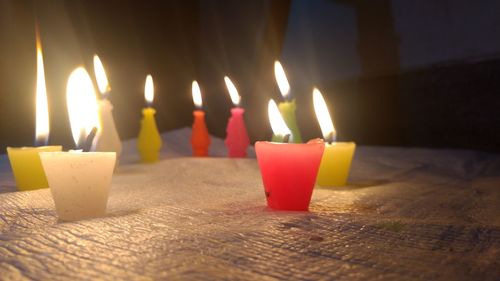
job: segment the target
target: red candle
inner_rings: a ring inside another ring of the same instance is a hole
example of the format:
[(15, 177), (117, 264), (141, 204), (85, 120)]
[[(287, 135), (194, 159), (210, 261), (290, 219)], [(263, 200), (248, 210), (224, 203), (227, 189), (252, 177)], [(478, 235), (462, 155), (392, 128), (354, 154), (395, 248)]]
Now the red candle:
[(202, 101), (201, 92), (198, 83), (195, 81), (193, 81), (192, 88), (192, 94), (194, 103), (197, 109), (193, 112), (194, 120), (192, 128), (192, 133), (191, 142), (192, 146), (193, 156), (205, 157), (208, 156), (208, 151), (210, 144), (210, 136), (209, 136), (205, 121), (205, 113), (202, 109)]
[(227, 136), (225, 142), (228, 152), (229, 157), (247, 157), (247, 149), (250, 143), (244, 120), (243, 116), (244, 112), (244, 109), (239, 107), (240, 99), (241, 99), (234, 85), (230, 79), (226, 76), (224, 79), (229, 92), (233, 103), (235, 107), (231, 109), (231, 116), (228, 122), (226, 130)]
[[(324, 149), (324, 142), (315, 140), (304, 144), (278, 143), (260, 141), (255, 144), (257, 158), (263, 181), (268, 206), (273, 209), (279, 210), (302, 211), (307, 211), (309, 206), (317, 174), (323, 153)], [(269, 103), (269, 116), (274, 134), (287, 139), (291, 134), (280, 114), (278, 108), (272, 99)]]

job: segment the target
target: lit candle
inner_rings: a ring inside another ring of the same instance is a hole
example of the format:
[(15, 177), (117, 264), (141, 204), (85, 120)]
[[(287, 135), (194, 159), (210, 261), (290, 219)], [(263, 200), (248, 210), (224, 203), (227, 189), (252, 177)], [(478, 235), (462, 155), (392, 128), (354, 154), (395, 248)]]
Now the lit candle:
[(81, 150), (75, 150), (67, 152), (41, 152), (40, 156), (48, 181), (58, 217), (62, 220), (69, 221), (104, 216), (106, 212), (106, 208), (116, 156), (116, 152), (87, 152), (92, 145), (94, 135), (100, 128), (97, 103), (94, 88), (90, 77), (84, 68), (79, 67), (70, 74), (67, 86), (67, 100), (68, 112), (74, 141)]
[(142, 110), (143, 116), (141, 123), (141, 128), (139, 133), (137, 145), (143, 163), (153, 163), (159, 161), (159, 153), (162, 146), (162, 140), (158, 130), (154, 116), (156, 111), (152, 107), (154, 96), (154, 88), (152, 76), (148, 75), (146, 78), (145, 87), (145, 98), (147, 107)]
[(247, 149), (250, 143), (244, 120), (243, 115), (245, 111), (244, 109), (240, 107), (240, 103), (241, 99), (236, 88), (230, 79), (226, 76), (224, 79), (229, 93), (234, 106), (231, 110), (231, 116), (228, 122), (226, 130), (227, 136), (225, 142), (228, 149), (228, 153), (229, 157), (247, 157)]
[(306, 144), (295, 144), (286, 143), (290, 139), (291, 131), (287, 126), (280, 113), (278, 108), (273, 100), (270, 100), (268, 107), (268, 112), (271, 125), (273, 131), (276, 136), (285, 143), (267, 142), (260, 141), (255, 144), (257, 158), (261, 173), (268, 206), (273, 209), (282, 210), (303, 211), (307, 211), (309, 206), (317, 174), (324, 148), (324, 142), (311, 141)]
[(354, 142), (336, 142), (336, 132), (326, 104), (319, 90), (315, 88), (313, 91), (313, 100), (315, 112), (323, 134), (326, 144), (317, 179), (317, 184), (321, 186), (342, 186), (346, 184), (347, 179), (356, 145)]
[(208, 150), (211, 142), (206, 125), (205, 120), (205, 113), (202, 109), (202, 100), (201, 91), (197, 81), (193, 81), (192, 86), (192, 95), (194, 104), (196, 109), (193, 111), (194, 121), (192, 127), (192, 133), (191, 142), (192, 146), (193, 156), (197, 156), (202, 157), (208, 156)]
[[(290, 128), (293, 142), (298, 143), (302, 143), (301, 135), (297, 124), (296, 117), (296, 104), (295, 99), (291, 97), (289, 84), (284, 70), (282, 66), (279, 61), (275, 61), (274, 67), (275, 73), (275, 77), (281, 93), (285, 101), (279, 103), (279, 109), (288, 127)], [(279, 141), (274, 134), (273, 141)]]
[(99, 113), (101, 128), (97, 136), (96, 151), (116, 152), (118, 162), (122, 153), (122, 144), (115, 125), (114, 119), (112, 114), (113, 106), (108, 98), (111, 90), (104, 67), (101, 61), (97, 55), (94, 55), (93, 61), (94, 63), (94, 70), (99, 91), (101, 94), (101, 98), (98, 103), (99, 105)]
[(37, 28), (36, 33), (37, 74), (36, 85), (36, 128), (35, 147), (22, 147), (18, 148), (12, 147), (7, 147), (7, 152), (15, 179), (18, 190), (31, 190), (48, 187), (47, 181), (40, 159), (39, 152), (46, 151), (62, 151), (62, 146), (47, 146), (49, 135), (49, 119), (47, 95), (45, 81), (45, 77), (41, 44), (39, 34)]

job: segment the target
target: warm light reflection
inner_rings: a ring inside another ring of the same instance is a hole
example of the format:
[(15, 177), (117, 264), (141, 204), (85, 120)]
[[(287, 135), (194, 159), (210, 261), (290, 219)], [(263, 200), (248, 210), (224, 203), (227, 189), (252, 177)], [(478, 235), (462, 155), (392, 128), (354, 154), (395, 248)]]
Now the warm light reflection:
[(225, 76), (224, 79), (226, 86), (230, 95), (232, 101), (235, 106), (239, 106), (241, 99), (235, 86), (231, 80), (230, 81), (229, 77)]
[(336, 132), (329, 112), (324, 99), (322, 95), (318, 89), (314, 87), (313, 92), (313, 102), (316, 115), (325, 140), (330, 141), (334, 141), (336, 136)]
[(291, 132), (289, 128), (287, 126), (275, 102), (271, 99), (268, 104), (268, 115), (271, 127), (274, 134), (274, 135), (282, 137), (289, 135), (291, 138)]
[(93, 128), (96, 127), (100, 133), (100, 125), (98, 111), (98, 106), (94, 87), (91, 79), (87, 71), (83, 67), (79, 67), (70, 74), (68, 79), (66, 92), (67, 96), (67, 105), (69, 118), (73, 137), (75, 144), (80, 145), (82, 142), (82, 138), (86, 138)]
[(94, 55), (93, 59), (94, 65), (94, 70), (98, 87), (101, 94), (103, 95), (107, 94), (111, 90), (109, 84), (105, 70), (103, 65), (100, 59), (97, 55)]
[(36, 94), (36, 141), (35, 141), (37, 145), (45, 145), (48, 143), (49, 131), (49, 117), (47, 96), (46, 87), (44, 68), (43, 57), (40, 36), (39, 36), (38, 27), (36, 30), (36, 42), (37, 64)]
[(288, 98), (289, 93), (290, 91), (290, 87), (284, 70), (280, 62), (279, 61), (275, 61), (274, 67), (275, 75), (276, 80), (279, 88), (282, 95), (285, 99)]
[(192, 96), (194, 104), (197, 107), (195, 108), (201, 109), (202, 107), (202, 100), (201, 91), (197, 81), (193, 81), (192, 86)]
[(148, 106), (151, 106), (153, 102), (154, 98), (154, 88), (153, 79), (151, 75), (147, 75), (145, 83), (145, 91), (144, 89), (145, 99), (146, 101)]

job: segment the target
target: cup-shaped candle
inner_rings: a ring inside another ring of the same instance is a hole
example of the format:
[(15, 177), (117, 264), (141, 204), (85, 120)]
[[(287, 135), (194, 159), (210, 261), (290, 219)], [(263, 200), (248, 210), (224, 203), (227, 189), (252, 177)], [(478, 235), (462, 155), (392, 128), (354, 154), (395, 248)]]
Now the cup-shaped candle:
[(247, 150), (250, 143), (243, 116), (245, 110), (240, 107), (240, 103), (241, 99), (236, 88), (230, 79), (226, 76), (224, 79), (229, 93), (234, 106), (231, 110), (231, 116), (228, 122), (226, 130), (227, 136), (225, 140), (225, 144), (228, 150), (229, 157), (247, 157)]
[(79, 67), (70, 74), (67, 86), (67, 101), (68, 111), (73, 137), (77, 146), (80, 150), (65, 152), (41, 152), (40, 156), (48, 181), (58, 217), (62, 220), (69, 221), (104, 216), (106, 212), (106, 208), (116, 156), (116, 152), (88, 152), (92, 146), (93, 139), (100, 126), (98, 112), (98, 107), (92, 82), (85, 68)]
[[(287, 126), (291, 131), (291, 135), (294, 143), (302, 143), (302, 140), (299, 128), (298, 127), (296, 119), (296, 104), (295, 99), (291, 97), (290, 91), (290, 87), (284, 70), (282, 66), (279, 61), (275, 61), (274, 67), (275, 75), (276, 80), (281, 93), (285, 101), (284, 102), (280, 102), (278, 106), (282, 116)], [(275, 135), (273, 135), (273, 141), (277, 142), (280, 139)]]
[(193, 156), (204, 157), (208, 156), (208, 152), (211, 141), (205, 121), (205, 113), (202, 109), (202, 100), (201, 91), (197, 81), (193, 81), (192, 86), (192, 95), (194, 104), (196, 108), (193, 112), (194, 120), (192, 127), (192, 133), (191, 140)]
[(94, 70), (99, 91), (101, 94), (101, 98), (98, 103), (99, 105), (99, 113), (101, 128), (97, 136), (96, 151), (109, 152), (116, 152), (118, 162), (122, 153), (122, 144), (119, 135), (117, 131), (112, 113), (113, 107), (108, 98), (111, 90), (103, 64), (97, 55), (94, 55), (93, 62), (94, 60)]
[(285, 123), (274, 101), (270, 100), (268, 108), (268, 111), (272, 129), (275, 135), (279, 137), (284, 143), (258, 141), (255, 146), (257, 158), (261, 173), (268, 206), (273, 209), (281, 210), (300, 211), (307, 211), (309, 206), (317, 174), (324, 148), (324, 143), (312, 141), (305, 144), (286, 143), (289, 139), (291, 132)]
[(147, 107), (142, 110), (143, 116), (141, 122), (141, 126), (138, 138), (137, 145), (143, 163), (153, 163), (159, 161), (159, 153), (162, 146), (162, 140), (158, 130), (154, 116), (156, 112), (152, 107), (154, 96), (154, 88), (152, 76), (148, 75), (146, 79), (145, 86), (145, 98)]
[(315, 112), (323, 134), (326, 144), (317, 179), (317, 184), (321, 186), (343, 186), (346, 184), (356, 146), (354, 142), (336, 142), (336, 132), (332, 120), (325, 102), (319, 90), (315, 88), (313, 91), (313, 101)]
[(62, 146), (47, 146), (49, 134), (49, 120), (48, 105), (42, 52), (39, 34), (37, 28), (36, 37), (37, 69), (36, 90), (36, 130), (35, 147), (7, 147), (7, 152), (16, 183), (17, 189), (23, 191), (49, 187), (47, 181), (40, 159), (39, 152), (48, 151), (62, 151)]

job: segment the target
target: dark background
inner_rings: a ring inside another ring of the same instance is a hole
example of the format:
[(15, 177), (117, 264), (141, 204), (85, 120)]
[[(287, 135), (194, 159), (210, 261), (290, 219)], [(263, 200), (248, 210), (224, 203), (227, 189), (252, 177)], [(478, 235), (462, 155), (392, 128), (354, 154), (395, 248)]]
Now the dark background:
[(201, 0), (195, 1), (98, 1), (80, 0), (14, 1), (0, 0), (0, 145), (3, 152), (6, 146), (32, 145), (34, 137), (36, 60), (34, 26), (37, 18), (41, 32), (51, 118), (50, 143), (72, 147), (71, 133), (67, 119), (65, 88), (68, 75), (77, 65), (85, 65), (92, 75), (92, 55), (97, 52), (105, 65), (112, 89), (111, 100), (115, 107), (114, 114), (119, 133), (123, 139), (135, 138), (138, 133), (141, 109), (144, 105), (143, 91), (146, 74), (151, 73), (154, 77), (158, 127), (162, 132), (191, 125), (193, 108), (190, 89), (192, 80), (197, 79), (202, 89), (209, 130), (216, 136), (223, 137), (231, 103), (224, 86), (223, 75), (230, 76), (240, 91), (243, 106), (247, 109), (246, 120), (252, 141), (268, 139), (271, 133), (267, 121), (267, 102), (269, 98), (281, 100), (273, 75), (273, 60), (280, 59), (286, 70), (298, 107), (298, 120), (305, 139), (319, 137), (320, 133), (312, 107), (311, 93), (313, 85), (319, 87), (329, 104), (340, 140), (352, 140), (362, 145), (386, 145), (432, 147), (469, 148), (500, 152), (500, 17), (500, 2), (491, 0), (479, 1), (356, 0), (230, 1)]

